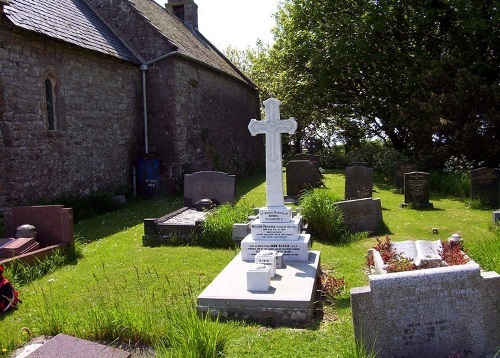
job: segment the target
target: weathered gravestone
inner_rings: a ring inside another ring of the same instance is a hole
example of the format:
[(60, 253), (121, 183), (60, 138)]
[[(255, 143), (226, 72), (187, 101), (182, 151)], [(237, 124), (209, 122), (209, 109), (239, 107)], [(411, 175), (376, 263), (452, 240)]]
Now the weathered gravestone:
[[(198, 297), (197, 302), (198, 313), (206, 313), (239, 319), (263, 321), (275, 325), (302, 325), (310, 322), (314, 313), (314, 304), (316, 297), (316, 278), (318, 273), (320, 254), (310, 250), (310, 235), (301, 233), (302, 218), (297, 215), (293, 217), (291, 208), (284, 205), (281, 143), (281, 133), (294, 133), (297, 126), (295, 119), (281, 120), (279, 114), (280, 101), (270, 98), (264, 102), (266, 119), (261, 121), (251, 120), (249, 126), (251, 135), (266, 134), (266, 207), (260, 208), (257, 218), (250, 223), (250, 234), (241, 241), (241, 252)], [(275, 270), (275, 276), (271, 278), (262, 270), (268, 265), (259, 268), (255, 265), (264, 252), (275, 252), (283, 259), (284, 267)]]
[(500, 276), (495, 272), (482, 272), (477, 264), (462, 265), (369, 276), (369, 286), (353, 288), (350, 293), (355, 339), (365, 348), (377, 353), (377, 357), (448, 357), (455, 356), (475, 358), (494, 357), (500, 344)]
[(396, 163), (395, 166), (395, 183), (396, 189), (401, 190), (404, 188), (404, 174), (417, 171), (417, 165), (413, 163)]
[(382, 211), (381, 203), (380, 199), (364, 198), (365, 199), (360, 199), (337, 202), (334, 204), (342, 210), (344, 221), (348, 228), (352, 232), (367, 232), (371, 234), (378, 231), (383, 224)]
[(320, 156), (318, 155), (307, 153), (299, 153), (294, 155), (294, 160), (307, 160), (311, 162), (316, 170), (319, 172), (320, 170)]
[(470, 171), (471, 191), (471, 198), (475, 200), (479, 199), (483, 201), (485, 205), (496, 208), (499, 208), (500, 194), (500, 169), (496, 168), (479, 168)]
[(347, 167), (354, 167), (358, 166), (365, 167), (369, 168), (370, 166), (367, 162), (359, 161), (352, 161), (354, 162), (349, 162), (347, 165)]
[(203, 171), (190, 174), (186, 174), (184, 184), (184, 207), (159, 218), (148, 218), (144, 219), (144, 229), (143, 244), (148, 246), (162, 244), (184, 244), (190, 242), (191, 236), (202, 232), (204, 222), (208, 213), (208, 209), (215, 205), (226, 203), (234, 203), (235, 199), (235, 176), (223, 172), (211, 171)]
[(432, 208), (433, 204), (429, 202), (429, 190), (428, 173), (422, 172), (413, 172), (409, 173), (404, 173), (404, 202), (402, 205), (403, 207), (410, 206), (417, 209), (424, 208)]
[(287, 196), (298, 196), (304, 193), (305, 191), (318, 186), (321, 184), (321, 180), (318, 174), (320, 173), (316, 171), (313, 163), (308, 160), (293, 160), (287, 163), (286, 170), (286, 174)]
[(186, 174), (184, 177), (184, 205), (188, 207), (194, 206), (199, 200), (207, 198), (212, 200), (215, 204), (234, 203), (235, 199), (235, 176), (223, 172), (213, 171), (201, 171), (190, 174)]
[(356, 165), (354, 166), (349, 166), (346, 168), (345, 191), (345, 200), (349, 200), (367, 198), (371, 198), (373, 189), (373, 169), (365, 166)]

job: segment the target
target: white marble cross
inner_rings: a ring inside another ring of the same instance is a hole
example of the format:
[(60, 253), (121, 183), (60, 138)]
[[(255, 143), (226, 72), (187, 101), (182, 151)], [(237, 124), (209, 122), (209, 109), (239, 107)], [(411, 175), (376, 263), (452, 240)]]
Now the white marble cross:
[(281, 103), (278, 99), (270, 98), (263, 102), (265, 109), (265, 119), (261, 121), (252, 118), (248, 127), (252, 136), (259, 134), (266, 134), (266, 203), (267, 207), (284, 207), (283, 177), (282, 168), (281, 134), (286, 133), (293, 134), (297, 127), (297, 123), (294, 117), (286, 120), (280, 120), (280, 116), (279, 107)]

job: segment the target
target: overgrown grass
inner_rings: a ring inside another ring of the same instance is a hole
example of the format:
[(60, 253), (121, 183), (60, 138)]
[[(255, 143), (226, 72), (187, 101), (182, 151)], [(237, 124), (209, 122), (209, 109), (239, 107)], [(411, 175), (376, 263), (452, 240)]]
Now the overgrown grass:
[(211, 210), (205, 220), (202, 234), (199, 239), (198, 243), (202, 246), (211, 247), (234, 248), (235, 244), (232, 238), (233, 223), (246, 223), (248, 220), (248, 216), (253, 213), (253, 208), (244, 202), (237, 205), (224, 204)]
[[(27, 284), (19, 284), (18, 289), (23, 302), (18, 309), (0, 317), (0, 356), (5, 356), (27, 340), (26, 327), (36, 336), (61, 332), (92, 340), (104, 340), (110, 344), (121, 342), (137, 348), (145, 345), (155, 348), (159, 357), (182, 356), (213, 356), (224, 355), (228, 357), (349, 357), (370, 356), (370, 347), (355, 347), (349, 296), (350, 288), (367, 285), (368, 281), (363, 271), (367, 249), (375, 245), (375, 238), (371, 237), (341, 245), (314, 239), (313, 249), (321, 252), (322, 265), (333, 268), (335, 277), (344, 277), (347, 288), (336, 300), (334, 305), (326, 305), (307, 329), (272, 328), (251, 324), (205, 320), (196, 315), (193, 301), (234, 257), (234, 250), (189, 246), (143, 247), (142, 242), (144, 218), (160, 217), (183, 206), (181, 198), (167, 197), (131, 202), (117, 211), (95, 217), (75, 224), (75, 231), (82, 238), (81, 258)], [(459, 233), (464, 239), (465, 245), (473, 259), (490, 270), (500, 271), (498, 259), (500, 241), (491, 227), (491, 211), (467, 209), (463, 200), (454, 196), (432, 193), (430, 200), (434, 205), (434, 210), (410, 210), (401, 208), (402, 195), (393, 192), (391, 183), (376, 177), (374, 197), (381, 198), (385, 231), (395, 241), (418, 239), (425, 240), (446, 240), (452, 233)], [(262, 176), (240, 180), (246, 189), (237, 188), (240, 204), (247, 202), (252, 207), (265, 206), (265, 184)], [(323, 179), (328, 191), (342, 193), (344, 189), (344, 176), (342, 171), (328, 171)], [(438, 228), (438, 234), (431, 233), (433, 228)], [(184, 341), (178, 337), (190, 337)]]

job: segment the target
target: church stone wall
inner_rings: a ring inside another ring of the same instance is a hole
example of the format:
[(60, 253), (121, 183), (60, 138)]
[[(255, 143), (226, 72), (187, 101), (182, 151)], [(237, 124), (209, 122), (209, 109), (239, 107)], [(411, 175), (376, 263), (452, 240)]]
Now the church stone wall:
[[(142, 117), (139, 112), (140, 84), (141, 78), (138, 66), (27, 32), (7, 27), (0, 22), (0, 207), (33, 204), (63, 196), (81, 196), (131, 185), (132, 165), (137, 153), (140, 139), (136, 133), (141, 124)], [(45, 98), (45, 79), (48, 74), (55, 80), (56, 115), (60, 121), (60, 130), (48, 131)]]
[(151, 126), (149, 143), (151, 151), (157, 154), (162, 164), (162, 174), (167, 183), (176, 178), (182, 178), (182, 174), (203, 170), (217, 170), (240, 176), (248, 175), (263, 165), (264, 147), (262, 139), (251, 136), (247, 126), (252, 118), (260, 119), (260, 110), (258, 92), (239, 82), (217, 71), (182, 58), (175, 56), (158, 63), (148, 70), (148, 96), (160, 93), (164, 94), (161, 99), (155, 99), (154, 103), (148, 104), (148, 109)]

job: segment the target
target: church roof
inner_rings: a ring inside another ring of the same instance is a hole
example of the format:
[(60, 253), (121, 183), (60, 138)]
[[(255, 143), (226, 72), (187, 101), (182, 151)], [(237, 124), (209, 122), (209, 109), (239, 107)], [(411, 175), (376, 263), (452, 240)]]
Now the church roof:
[[(32, 31), (88, 49), (96, 51), (135, 63), (141, 62), (115, 33), (87, 4), (84, 0), (9, 0), (8, 5), (4, 5), (4, 11), (7, 17), (15, 26)], [(255, 85), (244, 75), (196, 29), (189, 29), (179, 19), (164, 8), (152, 0), (128, 0), (129, 4), (154, 28), (158, 35), (166, 39), (177, 48), (178, 53), (201, 62), (240, 80), (255, 88)]]
[(152, 0), (129, 0), (132, 6), (136, 8), (158, 32), (178, 48), (177, 50), (182, 54), (198, 60), (248, 83), (251, 84), (250, 80), (247, 78), (226, 59), (224, 55), (219, 52), (197, 29), (189, 29), (174, 15), (168, 12), (161, 6)]
[(74, 44), (78, 46), (117, 57), (124, 60), (137, 63), (139, 62), (133, 54), (113, 32), (93, 11), (83, 0), (10, 0), (8, 5), (4, 6), (4, 11), (10, 21), (16, 26)]

